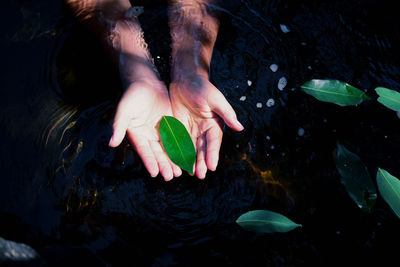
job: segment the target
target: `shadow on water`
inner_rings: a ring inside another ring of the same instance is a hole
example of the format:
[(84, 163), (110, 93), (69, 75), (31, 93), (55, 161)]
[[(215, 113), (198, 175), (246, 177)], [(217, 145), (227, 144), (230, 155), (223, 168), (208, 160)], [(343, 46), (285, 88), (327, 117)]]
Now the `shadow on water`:
[[(41, 3), (26, 1), (5, 1), (2, 6), (0, 47), (5, 64), (1, 67), (0, 116), (0, 237), (30, 244), (50, 266), (65, 266), (89, 264), (98, 266), (147, 265), (161, 266), (178, 265), (199, 265), (210, 262), (246, 266), (254, 264), (273, 265), (308, 265), (322, 263), (337, 264), (347, 262), (368, 263), (392, 259), (395, 248), (385, 242), (399, 235), (398, 219), (380, 198), (373, 214), (366, 214), (360, 211), (345, 192), (335, 168), (332, 153), (337, 141), (341, 141), (362, 158), (371, 173), (379, 166), (398, 176), (400, 172), (397, 156), (400, 148), (400, 129), (398, 116), (375, 102), (345, 108), (318, 102), (300, 91), (300, 85), (311, 78), (331, 78), (346, 81), (372, 95), (377, 85), (399, 90), (399, 28), (391, 1), (247, 1), (241, 0), (214, 7), (221, 13), (220, 31), (214, 52), (211, 73), (213, 83), (226, 95), (246, 130), (236, 134), (226, 128), (218, 169), (203, 181), (186, 175), (167, 183), (160, 178), (150, 179), (139, 158), (126, 141), (115, 150), (108, 147), (113, 115), (122, 89), (117, 70), (95, 38), (69, 15), (61, 1), (45, 1)], [(146, 11), (140, 18), (155, 62), (164, 80), (168, 81), (170, 44), (165, 2), (142, 3)], [(302, 224), (302, 228), (289, 233), (264, 235), (245, 232), (234, 223), (239, 215), (251, 209), (270, 209), (281, 213)]]

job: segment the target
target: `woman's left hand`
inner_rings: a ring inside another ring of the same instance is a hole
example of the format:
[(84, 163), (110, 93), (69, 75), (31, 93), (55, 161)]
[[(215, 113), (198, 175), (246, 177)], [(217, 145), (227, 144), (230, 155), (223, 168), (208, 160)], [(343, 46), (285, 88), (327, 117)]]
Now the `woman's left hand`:
[(219, 158), (219, 152), (222, 140), (223, 133), (222, 126), (223, 121), (231, 128), (236, 131), (242, 131), (243, 127), (237, 119), (236, 113), (223, 95), (214, 85), (209, 82), (208, 78), (198, 74), (196, 75), (188, 75), (172, 82), (170, 86), (170, 94), (172, 110), (175, 117), (181, 121), (188, 130), (195, 146), (197, 153), (197, 158), (194, 172), (199, 179), (204, 179), (208, 168), (211, 172), (216, 169)]

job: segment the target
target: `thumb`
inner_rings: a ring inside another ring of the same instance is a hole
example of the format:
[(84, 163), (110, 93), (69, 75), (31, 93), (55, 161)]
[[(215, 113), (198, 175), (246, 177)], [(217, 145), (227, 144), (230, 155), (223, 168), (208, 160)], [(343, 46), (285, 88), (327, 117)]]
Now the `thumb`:
[(129, 125), (130, 120), (130, 116), (127, 114), (123, 103), (121, 102), (117, 109), (117, 111), (114, 119), (113, 128), (113, 134), (110, 140), (109, 145), (111, 147), (117, 147), (123, 140), (125, 136), (126, 131)]
[(213, 112), (214, 112), (221, 117), (228, 126), (229, 127), (236, 131), (242, 131), (244, 128), (242, 124), (237, 120), (237, 117), (235, 112), (222, 93), (216, 88), (214, 89), (216, 89), (213, 94), (212, 97), (209, 97), (209, 105)]

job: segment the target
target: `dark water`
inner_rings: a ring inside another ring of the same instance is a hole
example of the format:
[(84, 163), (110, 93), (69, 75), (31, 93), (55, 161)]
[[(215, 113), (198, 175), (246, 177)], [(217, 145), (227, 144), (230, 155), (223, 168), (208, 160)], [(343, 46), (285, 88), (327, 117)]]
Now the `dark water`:
[[(186, 175), (167, 183), (160, 178), (151, 179), (127, 141), (115, 150), (108, 147), (113, 115), (122, 89), (117, 71), (94, 36), (71, 16), (61, 1), (1, 1), (0, 134), (0, 237), (28, 244), (35, 249), (50, 266), (167, 266), (180, 265), (195, 266), (210, 263), (245, 266), (292, 266), (333, 265), (348, 263), (384, 265), (396, 256), (400, 234), (400, 221), (380, 197), (372, 214), (364, 213), (352, 201), (341, 184), (332, 155), (337, 140), (361, 157), (373, 177), (380, 166), (400, 178), (400, 118), (374, 100), (355, 107), (342, 107), (317, 101), (299, 90), (300, 85), (311, 78), (327, 78), (343, 80), (375, 96), (374, 88), (380, 86), (400, 90), (400, 29), (394, 1), (227, 1), (221, 8), (221, 27), (214, 53), (211, 72), (212, 80), (232, 104), (246, 129), (241, 133), (225, 132), (218, 169), (203, 181)], [(156, 64), (165, 80), (169, 77), (169, 38), (165, 4), (157, 1), (142, 1), (146, 11), (140, 18)], [(267, 209), (282, 213), (304, 227), (284, 234), (256, 234), (244, 231), (234, 223), (239, 215), (251, 209)], [(282, 91), (277, 88), (280, 77), (285, 77), (287, 84)], [(274, 98), (275, 105), (267, 108), (266, 101)], [(279, 65), (276, 73), (270, 70), (271, 63)], [(282, 32), (281, 24), (291, 31)]]

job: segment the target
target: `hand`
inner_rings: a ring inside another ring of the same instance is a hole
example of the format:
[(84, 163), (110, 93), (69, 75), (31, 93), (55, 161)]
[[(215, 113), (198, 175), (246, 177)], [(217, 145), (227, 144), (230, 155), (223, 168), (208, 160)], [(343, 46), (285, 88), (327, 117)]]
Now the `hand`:
[(156, 177), (160, 172), (167, 182), (174, 177), (180, 176), (182, 172), (180, 168), (171, 162), (165, 151), (162, 147), (158, 131), (159, 122), (163, 115), (171, 115), (172, 113), (168, 92), (164, 84), (159, 80), (154, 67), (150, 59), (151, 57), (147, 49), (140, 26), (137, 20), (129, 19), (131, 20), (121, 19), (116, 24), (114, 32), (113, 46), (119, 51), (119, 67), (122, 80), (127, 88), (118, 105), (113, 126), (113, 135), (109, 144), (112, 148), (120, 145), (126, 133), (128, 138), (141, 158), (146, 168), (152, 177)]
[(213, 85), (209, 82), (208, 78), (202, 75), (196, 74), (194, 75), (186, 75), (176, 80), (171, 83), (170, 90), (170, 94), (172, 109), (174, 116), (182, 122), (188, 130), (191, 136), (197, 152), (197, 158), (194, 172), (199, 179), (204, 179), (208, 168), (209, 170), (214, 171), (218, 165), (219, 153), (223, 135), (222, 126), (222, 120), (231, 128), (236, 131), (242, 131), (243, 127), (237, 119), (236, 113), (221, 92)]
[(167, 89), (163, 83), (158, 80), (154, 81), (137, 81), (129, 85), (129, 86), (118, 105), (113, 126), (113, 135), (110, 141), (110, 147), (116, 147), (121, 143), (126, 133), (130, 141), (142, 160), (146, 168), (153, 178), (160, 172), (166, 181), (172, 180), (173, 176), (178, 177), (182, 172), (180, 168), (171, 161), (162, 147), (158, 131), (158, 125), (160, 120), (163, 115), (172, 115), (170, 102)]

